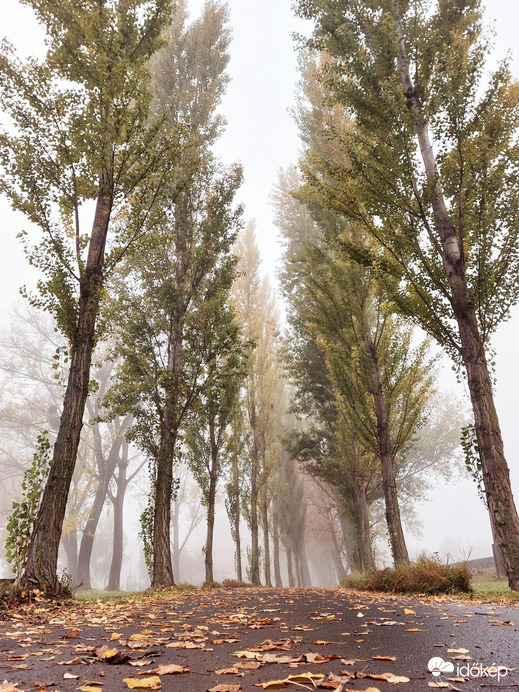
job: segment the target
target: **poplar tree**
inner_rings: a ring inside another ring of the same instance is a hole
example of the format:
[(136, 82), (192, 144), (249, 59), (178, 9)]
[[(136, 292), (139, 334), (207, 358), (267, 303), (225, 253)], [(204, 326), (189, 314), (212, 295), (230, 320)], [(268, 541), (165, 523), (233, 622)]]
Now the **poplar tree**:
[(29, 258), (43, 273), (34, 302), (50, 311), (70, 345), (70, 367), (62, 414), (53, 453), (53, 460), (35, 526), (23, 582), (30, 587), (35, 585), (52, 594), (59, 589), (56, 573), (58, 550), (70, 483), (74, 469), (88, 390), (91, 358), (96, 336), (96, 325), (106, 274), (133, 240), (154, 223), (154, 204), (178, 151), (176, 134), (162, 130), (161, 120), (149, 120), (150, 80), (146, 64), (161, 43), (161, 32), (170, 20), (171, 0), (86, 0), (82, 2), (45, 0), (23, 0), (35, 13), (47, 36), (47, 53), (44, 62), (33, 59), (21, 62), (10, 45), (4, 42), (0, 54), (0, 103), (10, 121), (0, 134), (1, 189), (41, 234), (33, 248), (26, 235)]
[(519, 298), (519, 206), (516, 185), (519, 169), (517, 138), (519, 123), (519, 90), (505, 59), (487, 79), (485, 74), (489, 45), (483, 30), (480, 0), (442, 0), (437, 2), (385, 0), (375, 4), (364, 0), (298, 0), (297, 13), (316, 22), (309, 44), (323, 54), (322, 80), (329, 100), (352, 118), (344, 127), (329, 127), (327, 135), (341, 145), (340, 161), (322, 151), (309, 153), (304, 168), (310, 185), (330, 209), (354, 219), (362, 226), (370, 242), (344, 238), (345, 251), (372, 269), (383, 281), (397, 311), (408, 316), (430, 333), (466, 373), (489, 514), (511, 588), (519, 588), (519, 519), (514, 501), (493, 392), (492, 375), (488, 357), (490, 337)]

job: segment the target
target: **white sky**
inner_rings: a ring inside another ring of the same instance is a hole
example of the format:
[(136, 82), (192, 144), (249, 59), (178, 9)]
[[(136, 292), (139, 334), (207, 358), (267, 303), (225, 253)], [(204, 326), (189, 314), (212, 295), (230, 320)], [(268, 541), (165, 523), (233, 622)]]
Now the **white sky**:
[[(226, 161), (242, 161), (245, 172), (245, 182), (239, 198), (246, 204), (246, 218), (256, 218), (258, 238), (264, 261), (264, 268), (274, 280), (275, 267), (279, 252), (269, 204), (269, 197), (280, 167), (284, 168), (296, 161), (299, 146), (297, 132), (288, 110), (294, 105), (297, 64), (291, 34), (303, 27), (291, 14), (291, 0), (230, 0), (233, 34), (231, 72), (232, 80), (222, 107), (228, 121), (227, 131), (217, 149)], [(472, 556), (490, 555), (488, 519), (469, 481), (448, 487), (438, 488), (432, 501), (423, 508), (425, 527), (423, 544), (409, 538), (411, 549), (449, 551), (455, 558), (472, 550)], [(497, 402), (516, 495), (519, 503), (519, 453), (517, 449), (516, 432), (519, 410), (519, 370), (516, 345), (519, 326), (519, 310), (514, 319), (500, 329), (495, 342), (497, 353)], [(34, 281), (15, 235), (25, 226), (24, 219), (12, 213), (6, 201), (0, 200), (0, 255), (2, 259), (0, 282), (2, 301), (0, 320), (5, 321), (21, 284)], [(30, 11), (15, 0), (1, 0), (2, 18), (0, 37), (6, 35), (23, 55), (41, 49), (42, 42)], [(519, 48), (517, 42), (519, 19), (519, 0), (487, 0), (488, 16), (495, 19), (497, 55), (501, 57), (509, 50), (516, 53), (514, 68), (519, 76)], [(194, 15), (203, 3), (199, 0), (189, 0)], [(441, 381), (443, 386), (453, 386), (447, 369)]]

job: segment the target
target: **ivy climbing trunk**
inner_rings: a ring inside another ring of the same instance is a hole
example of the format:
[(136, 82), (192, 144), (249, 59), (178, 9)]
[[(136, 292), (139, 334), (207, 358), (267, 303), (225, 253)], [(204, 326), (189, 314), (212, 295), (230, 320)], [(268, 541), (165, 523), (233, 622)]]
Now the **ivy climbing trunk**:
[(70, 367), (60, 423), (53, 453), (53, 460), (32, 535), (27, 564), (22, 581), (27, 588), (38, 586), (48, 594), (60, 592), (57, 574), (58, 552), (70, 485), (74, 471), (88, 393), (91, 361), (95, 340), (95, 328), (103, 282), (103, 270), (106, 242), (113, 201), (109, 185), (109, 174), (105, 172), (100, 174), (100, 184), (86, 264), (80, 283), (78, 315), (71, 352)]

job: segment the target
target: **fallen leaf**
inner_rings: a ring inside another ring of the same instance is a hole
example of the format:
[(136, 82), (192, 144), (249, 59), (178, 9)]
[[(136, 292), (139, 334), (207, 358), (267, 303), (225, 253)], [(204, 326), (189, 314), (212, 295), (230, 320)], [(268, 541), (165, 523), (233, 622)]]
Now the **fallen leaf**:
[(69, 673), (64, 673), (63, 676), (64, 679), (78, 679), (79, 677), (79, 675), (77, 675)]
[(404, 631), (413, 632), (424, 631), (428, 631), (430, 630), (426, 630), (417, 628), (408, 628)]
[(412, 609), (405, 608), (404, 611), (405, 614), (408, 615), (416, 615), (416, 612)]
[(4, 682), (0, 684), (0, 691), (3, 692), (20, 692), (20, 690), (12, 683), (6, 682)]
[(179, 674), (190, 673), (190, 669), (180, 665), (174, 664), (168, 664), (166, 665), (161, 665), (157, 668), (152, 670), (152, 672), (161, 675)]
[(447, 682), (437, 682), (431, 681), (433, 682), (428, 682), (428, 686), (434, 688), (449, 688), (452, 686)]
[(461, 648), (460, 649), (450, 648), (452, 649), (448, 649), (448, 653), (461, 654), (468, 654), (469, 652), (469, 650)]
[(139, 667), (151, 665), (152, 661), (148, 659), (139, 659), (141, 660), (133, 661), (128, 661), (129, 665), (130, 665), (134, 667)]
[(78, 688), (76, 688), (82, 692), (99, 692), (99, 687), (95, 687), (90, 685), (85, 685)]
[(410, 679), (404, 676), (398, 676), (391, 673), (384, 673), (380, 674), (370, 673), (356, 672), (354, 677), (361, 678), (368, 678), (378, 680), (383, 680), (391, 683), (392, 684), (405, 683), (410, 682)]
[(76, 629), (74, 629), (66, 635), (66, 638), (75, 638), (80, 635), (80, 630)]
[(240, 692), (241, 690), (242, 689), (240, 685), (232, 685), (220, 684), (216, 686), (207, 690), (207, 692)]
[(372, 660), (391, 661), (396, 661), (396, 656), (378, 656), (378, 655), (372, 657)]
[(133, 689), (146, 689), (157, 690), (161, 688), (161, 683), (159, 677), (155, 675), (147, 678), (124, 678), (123, 681), (127, 684), (128, 688)]

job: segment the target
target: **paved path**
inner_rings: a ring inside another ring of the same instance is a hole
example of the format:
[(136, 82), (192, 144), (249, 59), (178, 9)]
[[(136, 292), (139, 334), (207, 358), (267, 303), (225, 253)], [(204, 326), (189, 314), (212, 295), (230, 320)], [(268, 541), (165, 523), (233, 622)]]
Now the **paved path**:
[[(519, 690), (519, 609), (460, 601), (360, 594), (338, 589), (239, 589), (206, 591), (127, 602), (87, 602), (57, 607), (42, 601), (10, 614), (9, 619), (0, 622), (0, 684), (0, 691), (73, 690), (116, 692), (127, 690), (133, 679), (154, 689), (200, 692), (215, 689), (219, 692), (231, 692), (284, 688), (280, 686), (256, 687), (269, 681), (291, 679), (286, 685), (286, 690), (319, 689), (415, 692), (429, 690), (434, 682), (442, 689), (471, 690)], [(452, 669), (434, 677), (428, 670), (428, 661), (437, 657)]]

